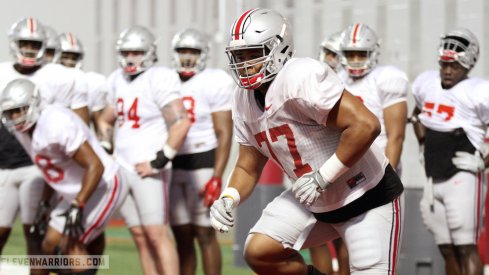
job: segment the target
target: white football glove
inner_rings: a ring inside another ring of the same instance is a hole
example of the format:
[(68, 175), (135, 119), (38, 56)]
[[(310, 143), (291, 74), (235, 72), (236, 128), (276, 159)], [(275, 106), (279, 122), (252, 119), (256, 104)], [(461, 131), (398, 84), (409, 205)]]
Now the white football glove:
[(216, 230), (222, 233), (226, 233), (229, 231), (229, 227), (234, 227), (234, 219), (232, 215), (232, 211), (234, 207), (234, 200), (229, 197), (222, 197), (217, 200), (215, 200), (210, 209), (210, 219), (212, 227)]
[(469, 154), (471, 153), (461, 151), (457, 151), (452, 159), (452, 162), (457, 168), (475, 173), (480, 172), (478, 171), (483, 171), (485, 167), (484, 161), (480, 154), (477, 151), (473, 154)]
[(298, 199), (300, 203), (305, 205), (310, 206), (318, 199), (322, 192), (326, 189), (329, 184), (330, 183), (326, 182), (319, 172), (320, 171), (313, 171), (315, 172), (306, 173), (295, 182), (292, 187), (292, 191), (296, 199)]

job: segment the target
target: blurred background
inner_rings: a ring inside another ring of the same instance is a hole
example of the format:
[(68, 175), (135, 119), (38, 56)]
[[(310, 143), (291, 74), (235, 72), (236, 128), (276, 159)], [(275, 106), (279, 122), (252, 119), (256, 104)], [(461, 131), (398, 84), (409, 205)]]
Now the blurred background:
[[(107, 75), (117, 68), (117, 64), (114, 45), (119, 33), (125, 28), (137, 24), (149, 27), (158, 38), (159, 65), (171, 66), (170, 40), (175, 33), (187, 27), (193, 27), (205, 33), (211, 41), (211, 57), (207, 66), (226, 69), (227, 58), (224, 52), (231, 25), (236, 18), (245, 11), (256, 7), (276, 9), (292, 22), (296, 56), (317, 58), (321, 41), (327, 36), (357, 22), (367, 24), (376, 31), (381, 40), (380, 65), (394, 65), (406, 72), (412, 82), (416, 76), (424, 70), (437, 69), (437, 50), (440, 36), (445, 32), (455, 27), (464, 27), (470, 29), (478, 37), (481, 51), (480, 59), (470, 75), (486, 78), (489, 74), (489, 0), (268, 0), (28, 0), (14, 1), (0, 0), (3, 12), (0, 18), (0, 61), (10, 61), (7, 34), (11, 24), (23, 17), (32, 16), (59, 32), (73, 32), (82, 42), (85, 48), (84, 69), (88, 71), (96, 71)], [(402, 159), (403, 164), (402, 179), (407, 187), (420, 190), (425, 182), (424, 172), (418, 160), (418, 147), (410, 125), (407, 125), (405, 142)], [(414, 106), (411, 95), (408, 102), (410, 113)], [(411, 205), (417, 210), (417, 201)], [(411, 222), (407, 219), (406, 224), (408, 229)], [(234, 164), (232, 158), (229, 167)]]

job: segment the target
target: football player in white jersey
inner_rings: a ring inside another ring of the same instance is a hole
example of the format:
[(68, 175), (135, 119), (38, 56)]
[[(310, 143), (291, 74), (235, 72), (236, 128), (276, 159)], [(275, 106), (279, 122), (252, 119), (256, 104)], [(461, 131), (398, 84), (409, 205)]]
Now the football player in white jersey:
[(478, 254), (477, 243), (481, 225), (481, 215), (485, 192), (482, 185), (483, 171), (489, 162), (482, 159), (480, 152), (489, 120), (489, 83), (484, 80), (467, 76), (476, 63), (479, 55), (479, 42), (471, 31), (461, 28), (447, 32), (442, 36), (438, 54), (439, 71), (428, 71), (419, 75), (414, 82), (412, 88), (416, 104), (411, 120), (421, 148), (423, 152), (425, 170), (428, 180), (420, 205), (423, 219), (427, 227), (431, 231), (445, 261), (446, 274), (482, 274), (482, 265)]
[[(94, 72), (84, 72), (83, 76), (88, 86), (88, 108), (90, 115), (90, 120), (97, 131), (97, 122), (98, 122), (103, 109), (105, 108), (107, 101), (106, 102), (107, 94), (106, 79), (104, 75)], [(85, 54), (83, 45), (80, 40), (71, 32), (61, 34), (56, 38), (59, 45), (59, 63), (67, 67), (81, 69), (83, 64), (84, 53)], [(110, 151), (112, 148), (106, 148)]]
[(394, 66), (377, 66), (379, 51), (379, 42), (376, 34), (368, 25), (356, 23), (349, 26), (345, 29), (342, 35), (341, 47), (342, 53), (341, 58), (346, 74), (340, 75), (346, 86), (347, 90), (360, 99), (361, 102), (372, 112), (377, 116), (381, 124), (381, 133), (376, 140), (376, 144), (384, 151), (391, 165), (399, 172), (400, 166), (400, 160), (405, 133), (405, 127), (407, 119), (407, 96), (409, 84), (406, 74)]
[(156, 272), (167, 274), (179, 274), (179, 269), (177, 252), (169, 235), (168, 216), (169, 199), (167, 195), (171, 169), (167, 163), (174, 158), (184, 141), (190, 126), (190, 122), (179, 92), (181, 85), (177, 73), (169, 69), (153, 65), (157, 60), (155, 38), (147, 28), (140, 26), (134, 26), (123, 31), (117, 41), (116, 47), (120, 68), (111, 74), (108, 79), (108, 107), (105, 108), (99, 125), (107, 141), (113, 125), (117, 120), (118, 128), (114, 138), (114, 156), (122, 166), (131, 171), (130, 184), (131, 191), (120, 212), (128, 225), (139, 252), (144, 274), (156, 274)]
[(58, 39), (58, 35), (57, 33), (52, 27), (44, 25), (44, 27), (46, 34), (46, 47), (44, 57), (44, 62), (47, 63), (55, 63), (58, 61), (59, 55), (59, 49), (60, 47)]
[(267, 160), (272, 159), (293, 182), (292, 188), (285, 191), (268, 204), (255, 226), (250, 230), (245, 249), (245, 258), (250, 267), (258, 274), (320, 274), (313, 266), (307, 266), (297, 250), (319, 245), (339, 237), (344, 239), (349, 250), (351, 274), (394, 274), (402, 229), (402, 183), (381, 150), (372, 144), (380, 131), (380, 121), (345, 88), (332, 69), (324, 63), (308, 58), (293, 58), (294, 48), (290, 25), (282, 16), (273, 10), (253, 9), (242, 14), (232, 26), (230, 40), (226, 51), (230, 60), (229, 66), (237, 83), (242, 88), (235, 91), (232, 111), (236, 138), (239, 144), (239, 156), (227, 186), (211, 208), (211, 223), (216, 230), (227, 232), (234, 223), (232, 210), (250, 195)]
[(176, 241), (179, 255), (181, 275), (195, 275), (197, 263), (194, 243), (196, 239), (201, 251), (204, 274), (221, 274), (221, 253), (215, 230), (211, 226), (209, 216), (209, 208), (221, 193), (222, 177), (229, 155), (232, 137), (231, 99), (235, 85), (233, 79), (224, 71), (217, 69), (206, 68), (206, 63), (209, 51), (208, 41), (203, 34), (194, 29), (185, 29), (174, 36), (172, 42), (173, 62), (182, 82), (181, 92), (184, 104), (192, 124), (186, 138), (185, 142), (172, 162), (173, 167), (172, 180), (170, 187), (170, 220)]
[[(41, 171), (45, 180), (61, 199), (51, 213), (49, 224), (43, 243), (43, 254), (48, 255), (54, 255), (56, 247), (60, 247), (63, 254), (68, 255), (90, 255), (90, 248), (91, 244), (99, 245), (95, 240), (104, 243), (98, 237), (103, 231), (108, 222), (111, 215), (121, 204), (128, 192), (128, 188), (124, 172), (99, 144), (95, 136), (78, 116), (65, 107), (53, 105), (42, 107), (40, 91), (34, 83), (27, 79), (16, 79), (7, 84), (0, 97), (1, 118), (5, 126), (11, 130), (30, 156), (32, 160)], [(87, 270), (82, 267), (75, 267), (72, 274), (95, 274), (96, 270)]]
[[(9, 34), (10, 50), (15, 62), (6, 62), (0, 63), (0, 90), (4, 88), (9, 81), (19, 78), (27, 78), (44, 88), (41, 96), (43, 105), (56, 104), (71, 108), (82, 117), (85, 117), (87, 106), (86, 93), (82, 90), (75, 90), (75, 76), (71, 71), (55, 64), (44, 64), (43, 58), (46, 46), (46, 34), (43, 26), (35, 18), (23, 18), (12, 25)], [(8, 237), (15, 217), (19, 209), (22, 223), (27, 241), (27, 250), (30, 255), (40, 253), (39, 235), (29, 233), (30, 226), (34, 218), (41, 191), (38, 179), (42, 179), (41, 175), (21, 146), (5, 127), (0, 127), (0, 178), (0, 194), (4, 194), (4, 198), (0, 199), (0, 252)]]

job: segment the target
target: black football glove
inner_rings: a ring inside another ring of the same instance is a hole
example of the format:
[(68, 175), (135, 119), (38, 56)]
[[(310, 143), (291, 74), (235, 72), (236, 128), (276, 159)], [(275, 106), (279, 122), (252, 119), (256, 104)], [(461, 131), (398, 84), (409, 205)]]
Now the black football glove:
[(73, 200), (68, 210), (59, 216), (65, 216), (66, 220), (63, 232), (64, 235), (70, 238), (79, 238), (84, 232), (83, 223), (82, 225), (83, 215), (83, 206), (75, 200)]
[(46, 201), (40, 201), (32, 224), (30, 227), (29, 232), (31, 234), (38, 234), (42, 236), (44, 236), (46, 232), (49, 220), (50, 206), (48, 202)]

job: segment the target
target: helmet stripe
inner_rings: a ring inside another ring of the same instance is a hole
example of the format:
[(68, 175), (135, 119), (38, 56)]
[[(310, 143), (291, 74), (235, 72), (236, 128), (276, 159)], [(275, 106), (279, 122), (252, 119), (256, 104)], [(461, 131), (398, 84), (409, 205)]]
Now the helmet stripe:
[(353, 44), (355, 44), (357, 40), (357, 36), (356, 38), (358, 31), (359, 27), (360, 29), (360, 24), (357, 23), (354, 28), (353, 37), (352, 36)]
[(31, 18), (33, 17), (29, 18), (29, 28), (31, 33), (33, 33), (35, 29), (35, 23), (33, 18)]
[(74, 38), (73, 33), (70, 32), (68, 35), (69, 35), (69, 40), (72, 47), (75, 47), (76, 46), (76, 42)]
[(257, 9), (251, 9), (242, 14), (238, 20), (237, 20), (234, 28), (234, 32), (232, 35), (232, 36), (234, 35), (234, 39), (237, 40), (239, 39), (240, 30), (242, 26), (242, 24), (245, 20), (245, 18), (253, 11)]

